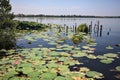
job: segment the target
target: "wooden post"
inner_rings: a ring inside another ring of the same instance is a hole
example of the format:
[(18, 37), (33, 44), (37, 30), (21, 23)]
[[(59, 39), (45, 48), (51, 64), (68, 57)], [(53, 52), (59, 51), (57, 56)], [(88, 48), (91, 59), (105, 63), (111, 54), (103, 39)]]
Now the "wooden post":
[(102, 37), (102, 27), (104, 26), (100, 25), (100, 37)]
[(73, 33), (74, 31), (74, 24), (73, 26)]
[(91, 27), (92, 25), (92, 20), (91, 22)]
[(66, 34), (68, 34), (68, 26), (66, 26)]
[(75, 23), (75, 34), (77, 31), (77, 23)]

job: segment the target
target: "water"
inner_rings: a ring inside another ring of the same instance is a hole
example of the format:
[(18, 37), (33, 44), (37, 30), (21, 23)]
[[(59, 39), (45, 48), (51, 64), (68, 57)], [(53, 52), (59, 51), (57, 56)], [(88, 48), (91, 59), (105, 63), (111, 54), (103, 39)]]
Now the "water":
[[(113, 19), (109, 18), (105, 19), (107, 18), (54, 18), (38, 17), (26, 17), (22, 18), (15, 18), (15, 20), (26, 21), (32, 21), (42, 23), (49, 24), (47, 23), (54, 24), (58, 24), (64, 26), (64, 24), (65, 24), (70, 27), (77, 25), (79, 25), (83, 23), (87, 23), (85, 24), (90, 25), (92, 20), (92, 31), (93, 29), (94, 31), (94, 27), (96, 23), (96, 26), (99, 20), (99, 24), (103, 26), (103, 28), (101, 32), (100, 34), (100, 31), (97, 33), (96, 34), (93, 30), (92, 32), (91, 37), (93, 37), (94, 38), (96, 43), (97, 43), (97, 46), (95, 46), (96, 49), (94, 54), (97, 55), (101, 55), (107, 53), (113, 53), (118, 54), (120, 51), (120, 47), (117, 47), (116, 44), (120, 44), (120, 19), (116, 18), (117, 19), (111, 18)], [(117, 80), (114, 76), (115, 74), (119, 74), (119, 72), (111, 72), (110, 69), (114, 69), (115, 67), (120, 65), (120, 59), (116, 59), (114, 62), (114, 63), (106, 65), (101, 63), (97, 60), (91, 60), (84, 58), (82, 60), (84, 63), (84, 65), (81, 65), (84, 66), (88, 67), (92, 70), (98, 71), (103, 73), (105, 76), (104, 80)], [(21, 48), (29, 48), (38, 47), (38, 44), (41, 44), (45, 46), (43, 47), (49, 47), (46, 42), (41, 39), (39, 39), (35, 42), (31, 44), (27, 44), (29, 43), (27, 41), (23, 39), (22, 41), (16, 40), (16, 45), (20, 47)], [(115, 49), (111, 50), (106, 50), (107, 45), (108, 46), (111, 46)], [(74, 44), (70, 41), (66, 41), (65, 43), (73, 45)], [(80, 68), (81, 66), (78, 65)]]

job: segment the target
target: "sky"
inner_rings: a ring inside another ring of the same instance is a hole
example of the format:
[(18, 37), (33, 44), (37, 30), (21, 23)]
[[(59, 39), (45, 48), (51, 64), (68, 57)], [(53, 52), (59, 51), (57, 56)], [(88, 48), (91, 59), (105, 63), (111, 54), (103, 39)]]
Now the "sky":
[(37, 14), (54, 15), (86, 15), (103, 16), (120, 16), (120, 0), (10, 0), (10, 4), (12, 5), (12, 12), (14, 12), (16, 14)]

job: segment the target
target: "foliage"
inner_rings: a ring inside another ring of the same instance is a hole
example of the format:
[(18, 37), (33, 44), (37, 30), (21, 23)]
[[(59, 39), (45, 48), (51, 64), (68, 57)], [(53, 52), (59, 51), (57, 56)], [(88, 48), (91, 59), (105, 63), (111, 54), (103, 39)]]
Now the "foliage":
[[(13, 27), (11, 26), (13, 23), (11, 23), (11, 20), (14, 18), (13, 14), (10, 13), (11, 10), (13, 8), (11, 7), (9, 0), (0, 0), (0, 28)], [(10, 22), (9, 21), (10, 21)], [(11, 24), (10, 24), (11, 23)]]
[(93, 71), (89, 71), (85, 73), (87, 74), (86, 75), (89, 77), (99, 79), (103, 78), (103, 74), (99, 72)]
[(118, 71), (120, 71), (120, 66), (117, 66), (115, 69)]
[(86, 24), (82, 24), (78, 26), (77, 31), (79, 32), (83, 32), (88, 33), (88, 28)]
[(83, 38), (83, 35), (79, 34), (74, 34), (72, 38), (73, 43), (78, 44), (81, 42), (82, 42)]
[(18, 21), (19, 25), (18, 23), (17, 29), (25, 30), (29, 29), (28, 30), (30, 29), (31, 30), (43, 29), (47, 27), (48, 26), (44, 24), (40, 24), (36, 22), (32, 22), (24, 21)]

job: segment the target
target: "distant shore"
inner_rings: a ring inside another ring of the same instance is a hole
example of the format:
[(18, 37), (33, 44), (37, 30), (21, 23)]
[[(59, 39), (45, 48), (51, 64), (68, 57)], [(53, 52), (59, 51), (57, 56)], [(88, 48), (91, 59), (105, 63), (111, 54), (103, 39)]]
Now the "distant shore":
[(120, 16), (98, 16), (84, 15), (41, 15), (43, 14), (37, 15), (31, 15), (33, 14), (28, 15), (22, 14), (16, 14), (15, 17), (56, 17), (60, 18), (58, 17), (63, 18), (120, 18)]

